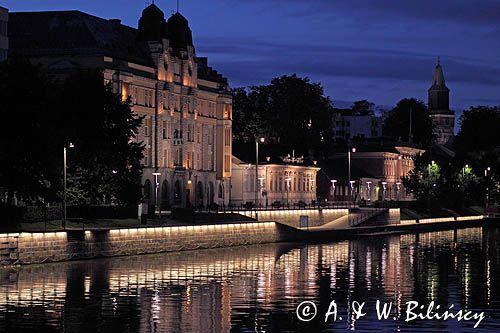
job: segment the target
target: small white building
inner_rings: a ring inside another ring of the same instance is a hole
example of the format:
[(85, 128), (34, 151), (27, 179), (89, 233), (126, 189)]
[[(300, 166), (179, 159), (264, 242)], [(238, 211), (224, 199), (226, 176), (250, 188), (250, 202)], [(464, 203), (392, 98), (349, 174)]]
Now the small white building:
[(319, 168), (304, 162), (303, 158), (294, 158), (286, 157), (280, 162), (272, 162), (267, 157), (265, 162), (259, 162), (258, 171), (256, 173), (256, 165), (244, 162), (233, 155), (232, 162), (232, 171), (230, 204), (237, 206), (244, 205), (250, 203), (256, 206), (265, 207), (278, 204), (283, 205), (290, 205), (303, 203), (308, 204), (316, 200), (316, 178)]

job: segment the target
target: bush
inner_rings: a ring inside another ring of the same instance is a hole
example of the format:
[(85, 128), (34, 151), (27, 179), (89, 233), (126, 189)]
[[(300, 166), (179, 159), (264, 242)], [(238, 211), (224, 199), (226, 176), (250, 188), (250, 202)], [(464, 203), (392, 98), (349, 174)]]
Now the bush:
[(125, 206), (105, 206), (84, 205), (80, 205), (76, 206), (67, 206), (67, 218), (84, 218), (107, 219), (119, 219), (136, 218), (138, 213), (136, 205), (131, 207)]

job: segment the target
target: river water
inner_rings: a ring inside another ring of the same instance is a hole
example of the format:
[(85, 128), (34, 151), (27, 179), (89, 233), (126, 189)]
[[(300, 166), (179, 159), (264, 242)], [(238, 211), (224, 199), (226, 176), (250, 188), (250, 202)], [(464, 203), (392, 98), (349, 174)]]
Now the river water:
[[(325, 244), (276, 244), (164, 254), (38, 265), (0, 269), (0, 332), (321, 332), (472, 332), (500, 332), (500, 228), (473, 228), (417, 234), (368, 237)], [(417, 301), (424, 305), (433, 301), (445, 308), (454, 303), (454, 311), (461, 309), (485, 313), (485, 318), (476, 330), (472, 329), (476, 321), (417, 320), (406, 322), (405, 306), (407, 301)], [(313, 302), (317, 308), (317, 316), (308, 323), (297, 319), (296, 306), (303, 301)], [(375, 305), (377, 300), (393, 304), (391, 316), (386, 320), (378, 320)], [(338, 307), (337, 321), (331, 315), (326, 323), (324, 314), (334, 299)], [(352, 309), (355, 301), (365, 302), (363, 317), (357, 318)]]

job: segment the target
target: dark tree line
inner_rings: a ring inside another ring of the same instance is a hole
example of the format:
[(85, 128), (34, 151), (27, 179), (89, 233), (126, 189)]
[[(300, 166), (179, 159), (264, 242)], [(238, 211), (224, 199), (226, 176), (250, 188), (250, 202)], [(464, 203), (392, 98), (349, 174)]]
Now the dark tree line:
[[(68, 184), (69, 202), (95, 204), (105, 202), (112, 202), (123, 205), (137, 204), (141, 197), (141, 163), (143, 146), (130, 140), (136, 135), (142, 119), (133, 115), (129, 101), (122, 102), (120, 95), (113, 93), (111, 86), (105, 86), (101, 72), (94, 71), (77, 72), (62, 80), (56, 80), (46, 75), (41, 68), (23, 60), (10, 60), (0, 64), (0, 115), (2, 119), (0, 123), (0, 186), (8, 191), (8, 201), (12, 202), (14, 196), (26, 202), (57, 202), (61, 200), (62, 190), (63, 156), (63, 147), (67, 146), (68, 166)], [(69, 148), (70, 142), (75, 148)]]
[(262, 137), (266, 139), (267, 144), (277, 147), (276, 152), (280, 154), (287, 154), (294, 150), (299, 154), (307, 156), (316, 155), (326, 150), (331, 138), (331, 128), (332, 108), (330, 99), (325, 95), (322, 86), (318, 83), (313, 83), (307, 78), (302, 78), (295, 75), (284, 76), (273, 79), (270, 85), (255, 86), (248, 88), (238, 88), (233, 90), (233, 100), (234, 118), (233, 127), (235, 144), (253, 143), (258, 138)]

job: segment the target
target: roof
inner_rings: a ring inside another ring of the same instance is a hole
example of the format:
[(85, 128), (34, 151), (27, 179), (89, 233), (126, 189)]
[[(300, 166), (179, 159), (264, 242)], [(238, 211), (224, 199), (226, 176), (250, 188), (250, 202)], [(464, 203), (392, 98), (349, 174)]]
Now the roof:
[(433, 79), (432, 81), (432, 85), (430, 89), (448, 90), (448, 88), (446, 87), (444, 75), (442, 65), (441, 67), (440, 59), (438, 58), (434, 73)]
[[(338, 158), (322, 161), (320, 166), (322, 171), (331, 179), (345, 180), (348, 179), (348, 166), (347, 157), (343, 158), (345, 159)], [(355, 180), (359, 180), (361, 178), (378, 178), (373, 175), (351, 164), (351, 179)]]
[(33, 57), (48, 55), (105, 55), (146, 65), (151, 65), (152, 61), (147, 46), (136, 41), (137, 33), (136, 29), (121, 24), (119, 20), (107, 20), (78, 11), (48, 11), (46, 12), (15, 12), (10, 14), (9, 21), (9, 35), (10, 49), (13, 55), (19, 54), (24, 56)]
[[(311, 160), (305, 159), (303, 163), (296, 163), (288, 162), (290, 163), (284, 162), (280, 157), (276, 157), (270, 158), (266, 157), (262, 160), (262, 156), (260, 156), (259, 161), (259, 166), (272, 165), (292, 166), (295, 167), (304, 167), (315, 168), (320, 169), (320, 167), (316, 165)], [(255, 165), (255, 155), (253, 159), (249, 159), (250, 162), (246, 162), (234, 155), (232, 157), (232, 163), (238, 165)]]

